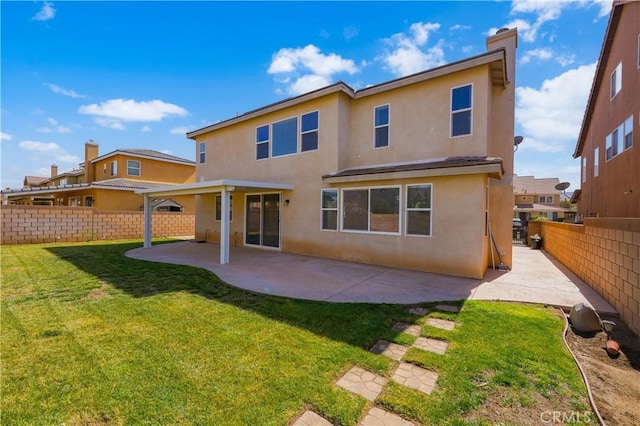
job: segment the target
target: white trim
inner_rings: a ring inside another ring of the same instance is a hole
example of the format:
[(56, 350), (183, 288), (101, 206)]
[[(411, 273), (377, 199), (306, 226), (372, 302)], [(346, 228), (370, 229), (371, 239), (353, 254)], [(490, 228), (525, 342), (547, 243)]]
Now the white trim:
[[(373, 111), (373, 149), (382, 149), (390, 147), (391, 138), (390, 125), (391, 120), (390, 103), (385, 103), (387, 104), (383, 104), (376, 106), (374, 106)], [(378, 147), (376, 145), (376, 130), (383, 127), (387, 127), (387, 145)], [(383, 125), (376, 125), (376, 113), (377, 109), (387, 106), (387, 124)]]
[[(473, 136), (473, 128), (474, 120), (473, 116), (474, 104), (474, 86), (473, 82), (450, 88), (450, 94), (449, 111), (450, 125), (449, 138), (454, 139)], [(453, 90), (461, 88), (466, 87), (471, 85), (471, 92), (470, 107), (454, 111), (453, 110)], [(470, 111), (470, 126), (469, 133), (455, 136), (453, 134), (453, 117), (454, 113), (467, 112), (465, 111)]]
[[(340, 201), (341, 197), (340, 196), (340, 192), (341, 192), (339, 188), (322, 188), (320, 196), (320, 230), (328, 232), (338, 232), (340, 229)], [(333, 211), (336, 210), (336, 229), (327, 229), (323, 228), (323, 215), (324, 211)], [(337, 204), (335, 208), (323, 208), (323, 195), (324, 191), (336, 191), (337, 195)]]
[[(126, 161), (127, 176), (141, 177), (141, 161), (128, 159)], [(130, 174), (129, 171), (130, 167), (129, 162), (138, 163), (138, 168), (137, 166), (138, 172), (138, 174)]]
[[(316, 109), (300, 114), (300, 123), (299, 142), (300, 146), (299, 147), (299, 153), (304, 154), (310, 152), (318, 151), (320, 148), (320, 134), (319, 130), (320, 126), (320, 109)], [(302, 130), (302, 116), (311, 114), (316, 112), (318, 117), (317, 123), (317, 127), (315, 130), (305, 131)], [(318, 137), (317, 142), (317, 146), (315, 149), (303, 151), (302, 147), (303, 138), (302, 136), (306, 134), (312, 133), (313, 132), (317, 132)]]
[(221, 187), (225, 186), (230, 187), (239, 187), (256, 189), (275, 190), (293, 190), (295, 185), (280, 183), (274, 183), (254, 181), (247, 181), (227, 179), (220, 179), (222, 180), (206, 181), (187, 184), (166, 186), (143, 189), (138, 189), (134, 192), (138, 194), (163, 195), (187, 195), (213, 193), (221, 192)]
[[(255, 161), (259, 161), (266, 160), (271, 158), (271, 150), (272, 144), (271, 140), (272, 134), (271, 124), (267, 123), (267, 124), (260, 125), (255, 127), (255, 150), (256, 148), (255, 155)], [(258, 151), (257, 153), (257, 147), (261, 144), (268, 144), (268, 149), (267, 156), (263, 158), (257, 158)], [(258, 142), (258, 129), (262, 128), (266, 126), (269, 134), (267, 140)]]
[[(244, 236), (243, 241), (243, 246), (246, 246), (260, 249), (277, 251), (281, 251), (282, 245), (282, 215), (283, 207), (282, 209), (283, 193), (280, 191), (270, 191), (266, 192), (246, 192), (244, 199), (244, 209), (243, 232)], [(247, 209), (248, 205), (247, 198), (250, 196), (256, 196), (260, 196), (260, 238), (262, 243), (263, 233), (263, 195), (278, 195), (279, 198), (278, 203), (278, 247), (270, 246), (266, 246), (262, 244), (253, 244), (247, 243)]]
[[(278, 158), (296, 155), (299, 153), (300, 139), (300, 132), (301, 126), (299, 126), (300, 122), (300, 115), (290, 116), (290, 117), (271, 122), (270, 127), (271, 132), (270, 135), (271, 139), (270, 152), (270, 158)], [(273, 153), (274, 147), (275, 145), (274, 130), (273, 126), (276, 124), (291, 120), (296, 119), (296, 136), (295, 152), (283, 154), (275, 156)]]
[[(409, 209), (405, 204), (403, 208), (405, 216), (405, 222), (404, 235), (410, 237), (427, 238), (431, 238), (433, 235), (433, 213), (434, 209), (433, 206), (434, 202), (433, 189), (433, 183), (423, 182), (425, 183), (414, 183), (405, 185), (405, 200), (408, 200), (408, 193), (409, 187), (416, 186), (424, 186), (428, 185), (430, 188), (430, 205), (428, 209), (422, 208), (413, 208)], [(408, 231), (408, 213), (413, 211), (429, 211), (429, 234), (426, 235), (422, 234), (410, 234)]]

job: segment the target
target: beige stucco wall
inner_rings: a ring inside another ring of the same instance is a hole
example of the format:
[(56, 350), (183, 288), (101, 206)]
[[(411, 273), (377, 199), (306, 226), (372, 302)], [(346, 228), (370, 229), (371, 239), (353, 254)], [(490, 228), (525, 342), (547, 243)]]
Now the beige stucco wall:
[[(492, 257), (486, 229), (489, 221), (504, 262), (511, 266), (511, 238), (513, 199), (514, 75), (505, 88), (492, 85), (489, 65), (480, 65), (469, 69), (379, 93), (353, 98), (342, 92), (336, 92), (281, 109), (273, 108), (259, 116), (195, 136), (194, 150), (197, 154), (201, 141), (206, 143), (206, 163), (196, 165), (196, 182), (229, 179), (291, 184), (295, 189), (282, 192), (282, 200), (289, 199), (289, 204), (281, 206), (281, 247), (283, 251), (478, 278), (482, 277)], [(401, 235), (320, 231), (321, 188), (370, 187), (382, 185), (402, 185), (403, 197), (407, 182), (433, 184), (433, 236), (424, 238)], [(487, 156), (504, 158), (504, 179), (490, 179), (485, 175), (460, 175), (328, 185), (321, 177), (347, 168), (448, 157), (453, 156)], [(319, 110), (319, 150), (256, 161), (256, 128), (267, 124)], [(450, 138), (450, 104), (451, 88), (473, 84), (472, 135)], [(196, 239), (219, 242), (221, 225), (214, 220), (215, 195), (198, 195), (196, 199)], [(390, 147), (374, 149), (374, 106), (390, 104)], [(244, 244), (244, 192), (235, 191), (230, 236), (231, 244)], [(513, 71), (515, 45), (513, 31), (510, 36), (501, 35), (491, 49), (510, 43), (507, 67)]]

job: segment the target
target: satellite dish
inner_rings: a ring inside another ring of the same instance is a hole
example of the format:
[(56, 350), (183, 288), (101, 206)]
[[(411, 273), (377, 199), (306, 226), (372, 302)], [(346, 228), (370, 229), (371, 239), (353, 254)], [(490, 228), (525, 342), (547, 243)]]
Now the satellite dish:
[(515, 136), (514, 139), (514, 145), (516, 146), (523, 142), (523, 137), (521, 136)]
[(555, 189), (558, 190), (563, 191), (570, 187), (570, 182), (562, 182), (556, 185), (555, 184)]

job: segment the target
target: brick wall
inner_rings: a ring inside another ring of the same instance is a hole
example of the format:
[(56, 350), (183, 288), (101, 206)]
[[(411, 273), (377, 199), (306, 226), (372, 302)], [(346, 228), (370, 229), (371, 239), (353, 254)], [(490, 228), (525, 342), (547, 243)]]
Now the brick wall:
[(626, 218), (584, 218), (584, 225), (550, 222), (542, 222), (543, 248), (593, 288), (618, 310), (623, 320), (636, 334), (640, 334), (640, 219)]
[[(104, 240), (134, 238), (142, 238), (144, 222), (143, 212), (135, 211), (126, 212), (112, 211), (102, 211), (87, 207), (39, 206), (26, 206), (2, 205), (1, 210), (1, 244), (18, 244), (64, 242), (76, 242), (94, 240)], [(195, 230), (195, 214), (156, 212), (152, 214), (152, 237), (193, 235)]]

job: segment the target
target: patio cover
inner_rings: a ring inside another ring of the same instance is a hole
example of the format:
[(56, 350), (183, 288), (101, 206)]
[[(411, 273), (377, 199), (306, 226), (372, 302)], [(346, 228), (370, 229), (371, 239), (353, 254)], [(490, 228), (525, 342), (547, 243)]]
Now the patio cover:
[(144, 239), (143, 248), (151, 248), (151, 242), (152, 218), (150, 197), (185, 195), (198, 195), (214, 193), (221, 193), (221, 215), (220, 260), (221, 265), (229, 263), (229, 223), (230, 193), (236, 190), (293, 190), (293, 184), (276, 183), (222, 179), (223, 180), (206, 181), (189, 184), (166, 186), (135, 190), (135, 193), (140, 194), (144, 196)]
[(516, 204), (514, 207), (514, 211), (519, 212), (568, 212), (569, 210), (562, 208), (549, 205), (545, 205), (539, 204), (533, 203), (535, 204)]

